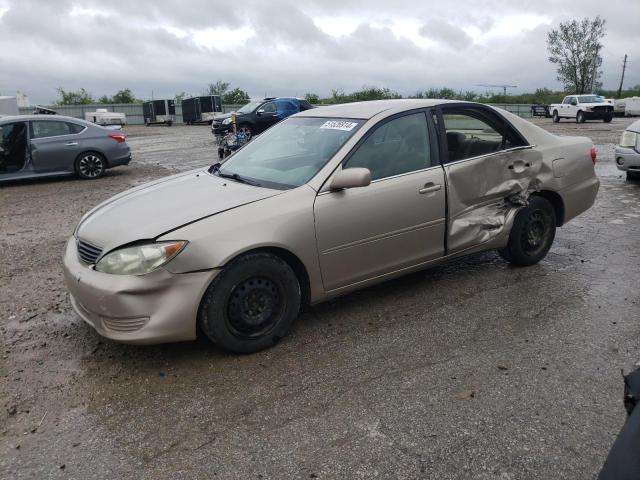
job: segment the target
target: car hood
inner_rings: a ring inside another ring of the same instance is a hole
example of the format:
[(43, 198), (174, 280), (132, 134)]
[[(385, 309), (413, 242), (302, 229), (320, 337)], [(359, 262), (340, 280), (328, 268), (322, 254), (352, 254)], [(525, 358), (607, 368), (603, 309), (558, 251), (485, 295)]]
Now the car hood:
[[(232, 113), (223, 113), (225, 114), (216, 115), (214, 118), (215, 121), (221, 121), (225, 119), (230, 118), (232, 115)], [(236, 115), (239, 116), (243, 115), (243, 113), (240, 113), (236, 112)]]
[(77, 227), (75, 236), (102, 249), (105, 253), (120, 246), (140, 240), (151, 240), (182, 226), (210, 216), (282, 193), (282, 191), (246, 185), (210, 174), (204, 169), (170, 177), (126, 191), (104, 202), (85, 215)]

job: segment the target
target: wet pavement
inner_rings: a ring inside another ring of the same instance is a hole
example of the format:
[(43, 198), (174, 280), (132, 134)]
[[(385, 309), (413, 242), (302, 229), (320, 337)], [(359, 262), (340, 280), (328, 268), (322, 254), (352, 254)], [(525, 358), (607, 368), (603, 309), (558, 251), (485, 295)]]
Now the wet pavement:
[(62, 281), (60, 262), (64, 244), (82, 214), (98, 202), (126, 188), (180, 170), (211, 164), (216, 154), (207, 127), (131, 127), (127, 133), (136, 158), (129, 168), (115, 169), (98, 181), (57, 180), (27, 182), (0, 187), (0, 346), (2, 353), (0, 368), (0, 478), (225, 478), (378, 478), (489, 479), (594, 478), (625, 418), (620, 369), (629, 370), (640, 358), (640, 309), (639, 286), (640, 183), (627, 182), (613, 164), (613, 146), (628, 120), (580, 125), (543, 119), (535, 122), (555, 133), (591, 136), (599, 151), (597, 170), (602, 186), (595, 207), (560, 229), (547, 259), (532, 268), (512, 268), (492, 252), (478, 254), (339, 298), (312, 308), (298, 320), (291, 335), (271, 350), (248, 356), (230, 355), (214, 348), (206, 340), (150, 347), (124, 346), (102, 339), (72, 313)]

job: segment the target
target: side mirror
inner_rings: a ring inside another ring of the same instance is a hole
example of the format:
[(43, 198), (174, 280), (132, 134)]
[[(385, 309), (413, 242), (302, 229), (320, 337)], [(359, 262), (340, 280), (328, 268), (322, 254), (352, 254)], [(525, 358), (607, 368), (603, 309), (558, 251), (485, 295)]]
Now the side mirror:
[(576, 100), (573, 100), (570, 102), (572, 106), (577, 106), (577, 104), (578, 104)]
[(338, 190), (351, 188), (364, 187), (370, 185), (371, 181), (371, 173), (369, 169), (365, 168), (345, 168), (334, 176), (330, 184), (330, 190)]
[(256, 113), (258, 116), (262, 115), (265, 111), (264, 109), (258, 109), (256, 112)]

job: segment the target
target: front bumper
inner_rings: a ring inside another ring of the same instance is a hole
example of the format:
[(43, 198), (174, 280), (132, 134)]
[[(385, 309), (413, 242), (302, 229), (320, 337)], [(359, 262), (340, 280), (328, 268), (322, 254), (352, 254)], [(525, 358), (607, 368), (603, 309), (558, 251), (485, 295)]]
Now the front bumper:
[(232, 124), (223, 125), (221, 124), (213, 123), (211, 128), (213, 136), (223, 136), (227, 133), (232, 130)]
[(200, 301), (207, 287), (218, 272), (217, 270), (182, 274), (173, 274), (162, 268), (142, 276), (114, 275), (97, 272), (78, 259), (75, 237), (71, 237), (67, 245), (63, 263), (64, 279), (70, 293), (71, 304), (78, 315), (104, 337), (124, 343), (147, 344), (192, 340), (196, 338), (196, 320)]
[(635, 150), (636, 149), (617, 146), (615, 150), (615, 162), (618, 169), (624, 171), (628, 171), (640, 173), (640, 153)]
[(609, 111), (605, 110), (600, 111), (600, 110), (596, 111), (584, 111), (585, 119), (590, 120), (602, 119), (611, 118), (613, 117), (613, 110)]

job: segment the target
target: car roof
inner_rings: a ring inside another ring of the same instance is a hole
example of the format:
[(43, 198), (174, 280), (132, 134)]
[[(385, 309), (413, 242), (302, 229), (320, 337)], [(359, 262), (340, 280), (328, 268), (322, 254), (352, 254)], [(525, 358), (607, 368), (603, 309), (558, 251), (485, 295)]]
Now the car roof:
[(30, 115), (4, 116), (0, 116), (0, 122), (4, 123), (8, 122), (21, 121), (31, 121), (35, 120), (54, 121), (69, 121), (77, 123), (84, 125), (88, 125), (95, 126), (95, 124), (86, 121), (78, 118), (60, 115), (54, 115), (42, 114), (38, 115), (28, 114)]
[(315, 117), (350, 118), (365, 119), (369, 119), (383, 112), (391, 110), (395, 113), (419, 108), (432, 107), (438, 105), (449, 103), (471, 103), (452, 100), (432, 99), (394, 99), (392, 100), (381, 100), (357, 102), (335, 105), (323, 106), (297, 114), (296, 116)]

